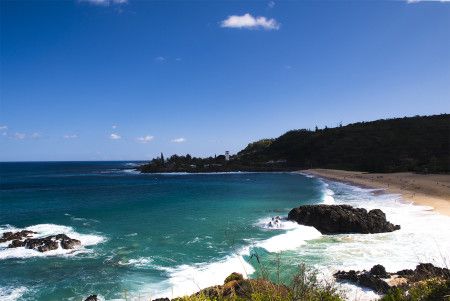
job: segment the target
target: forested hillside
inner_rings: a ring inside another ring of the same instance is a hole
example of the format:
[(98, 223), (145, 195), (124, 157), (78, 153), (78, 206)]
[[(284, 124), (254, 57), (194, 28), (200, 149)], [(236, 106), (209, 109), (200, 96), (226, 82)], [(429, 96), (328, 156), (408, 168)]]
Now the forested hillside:
[(450, 113), (441, 115), (408, 117), (355, 123), (340, 127), (309, 130), (305, 129), (290, 131), (275, 139), (264, 139), (251, 143), (236, 155), (231, 156), (229, 161), (223, 155), (215, 157), (201, 158), (174, 155), (166, 159), (162, 156), (138, 168), (141, 172), (217, 172), (240, 171), (272, 171), (295, 170), (309, 168), (324, 168), (379, 172), (395, 172), (404, 171), (427, 172), (450, 172)]
[(430, 172), (450, 172), (450, 113), (441, 115), (408, 117), (355, 123), (340, 127), (311, 130), (292, 130), (275, 139), (266, 139), (249, 144), (246, 148), (238, 153), (237, 159), (244, 162), (262, 163), (272, 161), (286, 161), (286, 166), (304, 168), (329, 168), (381, 172), (407, 171)]

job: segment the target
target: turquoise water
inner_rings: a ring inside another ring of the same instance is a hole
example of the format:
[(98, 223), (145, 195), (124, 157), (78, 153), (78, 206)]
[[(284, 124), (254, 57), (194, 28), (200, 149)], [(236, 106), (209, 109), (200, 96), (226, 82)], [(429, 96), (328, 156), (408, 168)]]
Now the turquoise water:
[[(0, 223), (2, 231), (31, 227), (42, 234), (61, 232), (80, 236), (84, 247), (74, 253), (64, 252), (43, 256), (34, 251), (19, 249), (0, 249), (0, 284), (5, 298), (24, 300), (78, 300), (94, 292), (108, 299), (121, 298), (126, 294), (156, 295), (162, 292), (173, 292), (174, 286), (179, 285), (182, 291), (188, 280), (178, 279), (180, 273), (189, 274), (191, 269), (199, 268), (200, 272), (215, 269), (214, 273), (223, 274), (224, 262), (232, 270), (236, 265), (236, 260), (243, 261), (237, 269), (243, 268), (251, 274), (254, 261), (249, 259), (248, 253), (237, 259), (232, 256), (255, 241), (263, 241), (280, 234), (286, 230), (271, 231), (264, 228), (261, 219), (277, 215), (285, 216), (290, 209), (302, 204), (323, 202), (324, 183), (298, 174), (288, 173), (265, 173), (145, 175), (133, 173), (130, 162), (75, 162), (71, 163), (1, 163), (1, 182)], [(264, 255), (265, 251), (254, 248)]]
[[(331, 280), (333, 271), (344, 269), (369, 269), (375, 264), (382, 264), (391, 272), (413, 267), (420, 262), (431, 262), (439, 266), (450, 266), (450, 218), (436, 213), (428, 208), (404, 202), (398, 195), (386, 194), (379, 190), (363, 189), (294, 173), (161, 174), (139, 174), (133, 171), (134, 162), (72, 162), (45, 163), (0, 163), (0, 232), (27, 229), (37, 232), (36, 237), (62, 233), (81, 241), (82, 246), (74, 250), (58, 250), (42, 253), (22, 248), (8, 249), (6, 243), (0, 244), (0, 301), (27, 300), (82, 300), (90, 294), (100, 294), (103, 300), (147, 300), (158, 297), (172, 297), (192, 293), (201, 288), (221, 283), (230, 272), (239, 272), (249, 277), (258, 277), (263, 271), (273, 279), (287, 283), (301, 262), (317, 270), (321, 279)], [(278, 227), (268, 225), (273, 216), (285, 217), (291, 208), (304, 204), (345, 204), (368, 209), (381, 208), (390, 222), (401, 225), (401, 230), (390, 233), (372, 234), (324, 235), (314, 229), (283, 220)], [(344, 284), (342, 287), (350, 300), (371, 300), (377, 297), (375, 293)]]

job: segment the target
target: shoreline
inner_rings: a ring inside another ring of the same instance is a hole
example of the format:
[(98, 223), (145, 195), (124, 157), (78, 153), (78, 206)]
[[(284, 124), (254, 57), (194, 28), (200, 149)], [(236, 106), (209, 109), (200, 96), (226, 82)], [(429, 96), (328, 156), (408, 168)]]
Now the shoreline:
[(444, 215), (450, 216), (450, 174), (418, 174), (410, 172), (392, 173), (371, 173), (354, 171), (350, 171), (327, 169), (310, 169), (298, 171), (302, 173), (320, 177), (330, 180), (354, 185), (365, 188), (381, 189), (388, 193), (400, 194), (403, 200), (412, 202), (417, 205), (430, 206), (435, 211)]

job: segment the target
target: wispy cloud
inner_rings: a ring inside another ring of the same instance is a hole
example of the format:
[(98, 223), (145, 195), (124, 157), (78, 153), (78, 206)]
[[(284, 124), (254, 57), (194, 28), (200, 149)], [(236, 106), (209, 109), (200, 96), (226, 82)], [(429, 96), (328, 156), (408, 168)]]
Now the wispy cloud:
[(178, 138), (175, 138), (171, 140), (171, 142), (176, 143), (182, 143), (186, 142), (186, 139), (182, 137)]
[(112, 125), (112, 129), (115, 129), (119, 126), (116, 125)]
[(32, 133), (30, 137), (34, 139), (37, 139), (41, 137), (41, 134), (36, 132), (34, 133)]
[(147, 136), (139, 137), (138, 136), (137, 141), (141, 143), (147, 143), (153, 140), (154, 138), (154, 136), (146, 135)]
[(228, 28), (236, 28), (243, 29), (241, 28), (250, 29), (257, 29), (262, 28), (266, 30), (277, 30), (280, 28), (280, 24), (274, 19), (267, 19), (266, 17), (258, 16), (260, 17), (255, 17), (248, 13), (241, 16), (235, 15), (230, 16), (221, 22), (221, 27)]
[(275, 1), (269, 1), (267, 6), (269, 6), (267, 7), (271, 9), (274, 8), (276, 4)]
[(450, 3), (450, 0), (407, 0), (407, 3), (412, 3), (427, 2), (433, 2)]
[(16, 132), (13, 136), (14, 139), (18, 140), (22, 140), (26, 138), (26, 134), (24, 133), (22, 133)]
[(128, 0), (79, 0), (79, 2), (85, 2), (93, 5), (104, 6), (108, 6), (112, 4), (124, 4), (128, 3)]
[(166, 58), (162, 56), (159, 56), (155, 58), (155, 61), (161, 63), (165, 62), (166, 60)]
[(3, 126), (0, 126), (0, 131), (6, 131), (8, 128), (9, 127), (5, 125), (1, 125)]
[(110, 139), (114, 140), (118, 140), (122, 138), (121, 137), (120, 135), (116, 133), (112, 133), (110, 136)]
[(62, 137), (65, 139), (74, 139), (78, 138), (78, 135), (74, 134), (66, 134)]

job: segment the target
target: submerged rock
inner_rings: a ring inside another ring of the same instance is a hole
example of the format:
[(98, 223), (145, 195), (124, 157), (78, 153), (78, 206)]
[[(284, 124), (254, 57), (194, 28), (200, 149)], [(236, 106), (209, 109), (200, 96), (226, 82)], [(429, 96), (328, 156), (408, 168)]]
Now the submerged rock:
[(347, 205), (305, 205), (291, 210), (288, 215), (288, 220), (294, 221), (300, 224), (308, 226), (313, 226), (323, 234), (333, 234), (360, 233), (364, 234), (390, 232), (401, 229), (399, 225), (394, 225), (386, 220), (385, 214), (379, 209), (375, 209), (368, 211), (362, 208), (357, 208)]
[(26, 238), (25, 240), (21, 240), (21, 238), (26, 237), (30, 234), (35, 233), (30, 231), (27, 236), (22, 235), (22, 236), (15, 235), (14, 237), (22, 237), (13, 240), (7, 247), (10, 248), (24, 247), (28, 249), (32, 249), (36, 250), (40, 252), (45, 252), (58, 249), (60, 245), (64, 249), (72, 249), (80, 245), (81, 243), (79, 240), (71, 238), (64, 234), (53, 235), (42, 238)]
[(376, 292), (386, 294), (391, 288), (398, 287), (407, 287), (414, 283), (424, 280), (437, 277), (446, 280), (450, 280), (450, 270), (445, 268), (436, 267), (430, 263), (423, 264), (423, 263), (416, 266), (415, 270), (403, 270), (393, 273), (388, 273), (382, 265), (376, 265), (369, 271), (364, 270), (362, 271), (356, 271), (352, 270), (348, 271), (339, 271), (334, 274), (334, 276), (337, 280), (350, 282), (359, 286), (369, 288)]

